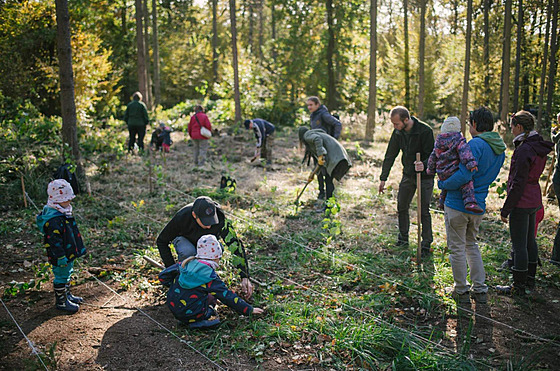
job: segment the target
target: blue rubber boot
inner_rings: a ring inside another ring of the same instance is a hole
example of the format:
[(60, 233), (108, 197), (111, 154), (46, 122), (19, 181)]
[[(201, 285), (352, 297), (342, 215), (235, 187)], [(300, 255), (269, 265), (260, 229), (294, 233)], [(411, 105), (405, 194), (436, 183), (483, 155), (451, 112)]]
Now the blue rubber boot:
[(67, 284), (65, 286), (68, 300), (72, 302), (72, 303), (79, 304), (83, 303), (84, 301), (82, 297), (72, 295), (70, 291), (70, 286), (71, 285)]
[(56, 303), (56, 308), (67, 312), (71, 314), (76, 313), (79, 309), (79, 305), (70, 301), (67, 296), (66, 285), (64, 284), (55, 284), (54, 287)]
[(208, 329), (213, 328), (217, 326), (221, 323), (219, 319), (216, 319), (212, 320), (204, 320), (191, 323), (187, 326), (191, 329)]

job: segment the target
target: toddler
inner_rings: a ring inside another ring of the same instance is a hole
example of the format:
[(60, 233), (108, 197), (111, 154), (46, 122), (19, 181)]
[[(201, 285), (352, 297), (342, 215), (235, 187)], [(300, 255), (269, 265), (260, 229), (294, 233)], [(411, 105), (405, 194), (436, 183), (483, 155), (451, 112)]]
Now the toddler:
[(159, 138), (162, 139), (162, 146), (163, 150), (166, 154), (170, 152), (170, 145), (172, 144), (172, 140), (171, 139), (170, 134), (173, 130), (163, 122), (160, 122), (160, 127), (161, 133), (159, 134)]

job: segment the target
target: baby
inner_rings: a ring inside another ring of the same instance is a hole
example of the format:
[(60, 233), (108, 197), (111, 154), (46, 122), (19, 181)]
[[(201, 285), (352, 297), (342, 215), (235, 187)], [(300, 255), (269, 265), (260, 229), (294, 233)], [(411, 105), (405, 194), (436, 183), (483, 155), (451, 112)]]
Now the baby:
[[(460, 121), (457, 117), (451, 116), (446, 119), (441, 127), (441, 132), (436, 139), (434, 149), (429, 157), (426, 171), (429, 175), (438, 174), (439, 179), (446, 180), (459, 170), (459, 164), (463, 163), (470, 172), (478, 171), (478, 164), (472, 153), (470, 148), (462, 134)], [(472, 180), (462, 186), (461, 188), (465, 210), (478, 214), (483, 213), (482, 209), (477, 203), (474, 192), (473, 180)], [(443, 210), (447, 191), (442, 189), (439, 200), (439, 208)]]

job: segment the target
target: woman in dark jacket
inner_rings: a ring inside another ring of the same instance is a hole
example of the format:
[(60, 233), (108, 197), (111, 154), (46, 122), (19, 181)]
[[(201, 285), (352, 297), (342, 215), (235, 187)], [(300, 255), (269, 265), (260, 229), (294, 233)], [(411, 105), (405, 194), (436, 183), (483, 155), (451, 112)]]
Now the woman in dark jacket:
[(553, 149), (553, 143), (545, 140), (534, 130), (535, 124), (535, 117), (527, 111), (519, 111), (511, 118), (511, 131), (515, 135), (514, 142), (515, 148), (512, 158), (507, 185), (507, 197), (501, 211), (501, 218), (504, 223), (509, 221), (511, 241), (514, 253), (513, 278), (513, 285), (497, 286), (498, 292), (505, 294), (525, 294), (527, 290), (533, 289), (535, 285), (535, 278), (538, 260), (538, 249), (535, 237), (536, 212), (542, 207), (541, 191), (539, 179), (545, 167), (548, 153)]

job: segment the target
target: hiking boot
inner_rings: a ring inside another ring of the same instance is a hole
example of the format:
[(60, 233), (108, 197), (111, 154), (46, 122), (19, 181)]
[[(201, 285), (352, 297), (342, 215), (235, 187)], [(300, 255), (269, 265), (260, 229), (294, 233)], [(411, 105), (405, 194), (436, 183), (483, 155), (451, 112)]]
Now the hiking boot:
[(421, 250), (421, 256), (423, 259), (427, 259), (428, 258), (432, 255), (432, 251), (431, 248), (426, 248), (422, 247)]
[(477, 292), (471, 292), (471, 298), (478, 304), (487, 304), (487, 293), (485, 292), (481, 292), (475, 293)]
[(324, 191), (320, 191), (318, 195), (317, 200), (325, 200), (326, 195)]
[(511, 271), (513, 266), (513, 260), (511, 259), (506, 259), (497, 269), (497, 271), (500, 272), (506, 270), (506, 269)]
[(70, 286), (71, 285), (67, 284), (65, 286), (66, 289), (66, 293), (68, 300), (76, 304), (80, 304), (84, 302), (83, 298), (81, 297), (72, 295), (70, 291)]
[(505, 286), (500, 285), (496, 286), (496, 291), (497, 289), (498, 294), (507, 295), (525, 295), (527, 287), (527, 279), (528, 271), (517, 271), (513, 270), (513, 284), (509, 285), (503, 285)]
[(55, 298), (56, 308), (67, 312), (71, 314), (76, 313), (79, 309), (79, 305), (70, 301), (67, 296), (66, 285), (64, 284), (55, 284), (54, 286)]
[(474, 203), (469, 203), (465, 205), (465, 210), (472, 212), (476, 214), (480, 214), (484, 212), (484, 211), (478, 204)]
[(471, 303), (470, 299), (470, 295), (469, 291), (467, 291), (463, 293), (459, 293), (455, 291), (454, 287), (445, 287), (445, 292), (450, 295), (458, 304), (469, 304)]

